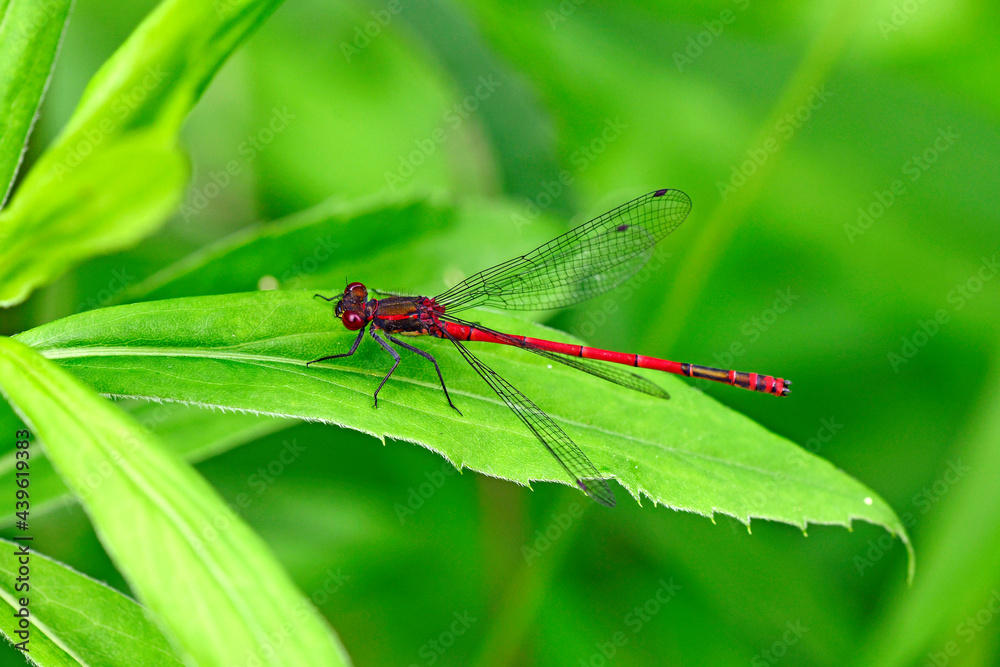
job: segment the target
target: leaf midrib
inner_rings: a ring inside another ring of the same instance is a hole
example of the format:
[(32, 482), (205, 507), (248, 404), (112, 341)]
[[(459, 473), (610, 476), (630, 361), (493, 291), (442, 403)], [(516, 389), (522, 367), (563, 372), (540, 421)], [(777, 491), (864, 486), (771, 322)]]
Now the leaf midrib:
[[(51, 359), (62, 359), (98, 356), (145, 356), (205, 358), (244, 363), (276, 363), (298, 368), (303, 364), (301, 360), (275, 356), (223, 351), (216, 348), (98, 347), (76, 347), (44, 350), (41, 354)], [(674, 455), (681, 459), (694, 459), (718, 464), (754, 474), (773, 481), (779, 474), (737, 461), (718, 458), (704, 453), (680, 449), (627, 434), (609, 431), (592, 424), (586, 424), (546, 410), (549, 415), (563, 423), (574, 426), (584, 431), (591, 431), (645, 446)], [(782, 481), (791, 481), (804, 487), (818, 489), (832, 495), (850, 500), (856, 500), (853, 496), (814, 482), (782, 473)], [(502, 402), (490, 397), (452, 389), (453, 394), (502, 406)], [(354, 366), (334, 366), (338, 370), (373, 377), (377, 375)], [(426, 388), (437, 386), (401, 375), (397, 380)], [(599, 448), (609, 454), (618, 455), (622, 452), (613, 451), (599, 441), (586, 446)], [(498, 427), (492, 424), (482, 424), (485, 428), (506, 433), (516, 433), (511, 429)], [(232, 408), (249, 413), (288, 417), (290, 415)], [(457, 423), (463, 423), (451, 416), (444, 417), (440, 414), (424, 413), (437, 419), (446, 418)], [(329, 378), (316, 378), (323, 382), (332, 382)], [(151, 401), (156, 398), (134, 395)], [(412, 405), (405, 405), (409, 409), (420, 410)], [(341, 389), (353, 389), (338, 384)], [(623, 453), (632, 461), (636, 458)]]

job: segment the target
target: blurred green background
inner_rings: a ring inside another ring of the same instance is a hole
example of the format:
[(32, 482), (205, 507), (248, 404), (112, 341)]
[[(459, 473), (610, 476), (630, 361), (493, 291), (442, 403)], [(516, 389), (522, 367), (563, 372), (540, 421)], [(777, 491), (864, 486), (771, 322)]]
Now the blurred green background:
[[(793, 378), (795, 392), (785, 401), (714, 385), (699, 388), (829, 460), (888, 499), (910, 531), (918, 554), (916, 581), (907, 588), (905, 549), (878, 527), (796, 529), (757, 520), (752, 534), (730, 517), (708, 519), (620, 499), (613, 512), (589, 507), (568, 487), (539, 483), (533, 491), (474, 474), (443, 474), (441, 457), (418, 447), (315, 424), (294, 426), (198, 465), (227, 500), (255, 489), (244, 515), (318, 604), (358, 665), (564, 665), (772, 664), (1000, 665), (1000, 431), (998, 166), (1000, 150), (1000, 11), (993, 2), (858, 2), (497, 2), (288, 0), (225, 66), (186, 123), (183, 140), (195, 170), (185, 207), (161, 232), (130, 251), (90, 261), (4, 315), (3, 335), (110, 302), (160, 268), (236, 230), (291, 214), (325, 200), (387, 199), (411, 193), (503, 202), (510, 214), (485, 221), (478, 253), (490, 259), (489, 239), (519, 232), (545, 211), (566, 228), (651, 189), (674, 186), (693, 197), (694, 213), (665, 244), (664, 260), (626, 304), (602, 300), (551, 316), (547, 322), (601, 346)], [(22, 174), (68, 119), (87, 81), (155, 4), (78, 0)], [(34, 538), (43, 552), (124, 590), (80, 508), (49, 513)], [(260, 493), (252, 480), (291, 442), (302, 452)], [(584, 515), (535, 558), (521, 549), (581, 507)], [(428, 285), (396, 284), (394, 266), (383, 266), (386, 287), (431, 289), (449, 279), (440, 267), (422, 267)], [(434, 488), (411, 515), (397, 516), (427, 482)], [(6, 645), (0, 651), (13, 665), (24, 660)]]

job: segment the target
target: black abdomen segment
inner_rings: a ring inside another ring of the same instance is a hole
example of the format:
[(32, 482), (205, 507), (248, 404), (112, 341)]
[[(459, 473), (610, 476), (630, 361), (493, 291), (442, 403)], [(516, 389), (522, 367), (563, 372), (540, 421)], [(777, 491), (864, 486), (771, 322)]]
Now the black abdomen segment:
[(781, 396), (787, 395), (790, 391), (788, 386), (792, 382), (782, 379), (756, 373), (740, 372), (732, 370), (726, 370), (691, 364), (681, 364), (682, 373), (686, 376), (714, 381), (744, 388), (749, 390)]

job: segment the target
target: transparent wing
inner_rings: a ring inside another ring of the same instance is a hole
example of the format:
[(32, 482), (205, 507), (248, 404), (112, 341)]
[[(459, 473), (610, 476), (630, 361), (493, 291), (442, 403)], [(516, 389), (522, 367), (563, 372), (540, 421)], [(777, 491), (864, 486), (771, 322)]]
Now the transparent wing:
[(615, 497), (606, 479), (600, 475), (590, 460), (558, 425), (529, 399), (475, 356), (454, 337), (444, 332), (466, 360), (556, 459), (580, 488), (590, 497), (600, 504), (610, 507), (615, 506)]
[(669, 393), (650, 380), (606, 362), (575, 357), (569, 357), (548, 351), (527, 346), (523, 348), (550, 360), (558, 362), (627, 388), (656, 397), (666, 399), (670, 398)]
[(563, 307), (585, 300), (614, 288), (639, 271), (651, 256), (654, 246), (682, 223), (692, 208), (690, 198), (680, 190), (664, 189), (649, 193), (608, 212), (558, 237), (529, 253), (473, 275), (435, 298), (450, 313), (481, 306), (518, 310), (538, 310)]
[(478, 324), (466, 321), (443, 314), (440, 319), (480, 329), (498, 338), (508, 341), (510, 345), (530, 351), (549, 360), (566, 365), (627, 388), (636, 391), (660, 398), (669, 399), (669, 394), (657, 384), (639, 375), (626, 370), (618, 365), (598, 360), (574, 357), (536, 348), (512, 335), (503, 333)]

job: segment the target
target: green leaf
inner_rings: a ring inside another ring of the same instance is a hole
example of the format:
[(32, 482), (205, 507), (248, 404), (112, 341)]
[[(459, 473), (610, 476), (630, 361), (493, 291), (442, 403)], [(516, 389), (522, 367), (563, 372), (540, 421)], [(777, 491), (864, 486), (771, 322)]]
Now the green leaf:
[(225, 59), (278, 5), (281, 0), (231, 0), (209, 3), (192, 0), (166, 0), (144, 21), (92, 79), (65, 129), (28, 173), (0, 221), (0, 240), (4, 249), (0, 259), (0, 307), (22, 302), (34, 288), (51, 281), (81, 259), (126, 247), (159, 227), (179, 200), (188, 171), (174, 145), (179, 126)]
[(0, 131), (0, 209), (6, 201), (21, 161), (54, 65), (71, 6), (71, 0), (56, 0), (42, 3), (31, 0), (6, 0), (0, 4), (0, 115), (5, 119)]
[[(14, 644), (26, 638), (15, 633), (21, 629), (14, 614), (21, 608), (19, 600), (28, 597), (30, 618), (29, 655), (39, 665), (182, 665), (164, 636), (136, 602), (113, 589), (35, 551), (31, 542), (0, 541), (6, 557), (0, 560), (0, 595), (5, 607), (0, 614), (0, 630)], [(31, 548), (28, 564), (30, 568), (30, 590), (16, 590), (19, 561), (17, 557), (22, 547)]]
[(227, 506), (201, 477), (123, 412), (69, 374), (12, 338), (0, 338), (0, 387), (44, 446), (56, 469), (82, 501), (106, 549), (142, 603), (154, 612), (187, 661), (205, 665), (230, 665), (255, 660), (261, 664), (342, 665), (349, 662), (333, 632), (299, 592), (259, 538)]
[(156, 128), (165, 145), (173, 144), (181, 123), (228, 56), (281, 4), (281, 0), (230, 0), (208, 3), (195, 0), (164, 0), (138, 27), (90, 81), (75, 112), (58, 138), (40, 159), (21, 187), (26, 191), (51, 186), (92, 154), (99, 153), (123, 136), (135, 130)]
[(9, 207), (0, 213), (0, 306), (10, 306), (24, 300), (33, 289), (50, 281), (81, 260), (132, 244), (157, 228), (178, 202), (187, 176), (187, 163), (178, 150), (163, 147), (159, 140), (144, 133), (136, 133), (83, 162), (56, 187), (33, 191), (29, 197), (20, 191)]
[[(182, 457), (190, 463), (196, 463), (295, 424), (295, 421), (260, 417), (248, 414), (199, 409), (175, 403), (166, 404), (130, 401), (124, 401), (122, 406), (134, 418), (161, 438), (166, 448)], [(32, 514), (36, 519), (43, 513), (75, 500), (42, 451), (32, 456)], [(16, 480), (16, 456), (12, 450), (0, 458), (0, 488), (13, 488)], [(0, 516), (0, 530), (13, 525), (15, 508), (11, 505)]]
[[(440, 453), (455, 465), (527, 485), (532, 480), (553, 480), (569, 484), (558, 465), (446, 342), (431, 338), (418, 343), (436, 356), (462, 417), (446, 404), (431, 364), (408, 354), (382, 393), (378, 409), (372, 409), (372, 393), (389, 366), (387, 354), (367, 340), (354, 356), (305, 367), (304, 361), (348, 349), (354, 337), (332, 315), (330, 306), (305, 292), (288, 291), (188, 298), (115, 307), (72, 316), (21, 334), (18, 339), (64, 365), (102, 393), (187, 402), (340, 424), (376, 435), (411, 441)], [(654, 376), (674, 397), (668, 402), (621, 388), (515, 349), (491, 345), (473, 345), (474, 352), (546, 410), (584, 450), (602, 473), (615, 478), (638, 500), (644, 495), (660, 504), (709, 516), (722, 511), (748, 524), (752, 518), (767, 518), (805, 528), (810, 523), (849, 525), (856, 518), (884, 526), (909, 544), (904, 528), (889, 506), (870, 490), (826, 462), (686, 386), (680, 379), (662, 374)], [(497, 314), (479, 311), (477, 318), (493, 328), (542, 338), (572, 340), (560, 332)]]

